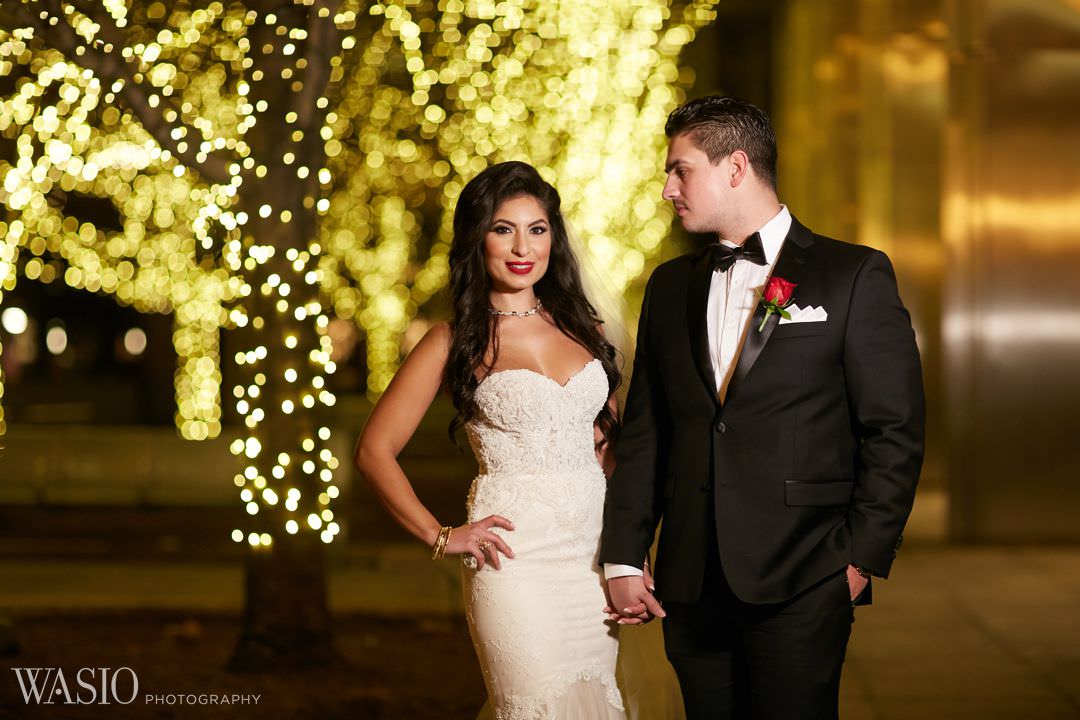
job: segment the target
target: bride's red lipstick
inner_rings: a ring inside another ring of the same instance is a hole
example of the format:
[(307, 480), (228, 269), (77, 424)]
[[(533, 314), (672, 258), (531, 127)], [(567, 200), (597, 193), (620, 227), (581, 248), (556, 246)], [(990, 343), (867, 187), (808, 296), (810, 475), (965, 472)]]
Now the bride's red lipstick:
[(515, 274), (524, 275), (532, 271), (534, 264), (533, 262), (528, 262), (512, 263), (508, 262), (506, 264), (509, 270)]

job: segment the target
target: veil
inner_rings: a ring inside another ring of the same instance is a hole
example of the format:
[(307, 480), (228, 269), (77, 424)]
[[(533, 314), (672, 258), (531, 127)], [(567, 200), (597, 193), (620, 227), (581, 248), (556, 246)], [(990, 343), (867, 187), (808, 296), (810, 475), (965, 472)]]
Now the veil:
[(623, 360), (618, 363), (624, 374), (624, 381), (621, 389), (624, 394), (628, 381), (629, 364), (633, 356), (633, 339), (625, 320), (630, 311), (621, 290), (615, 287), (599, 265), (568, 219), (564, 217), (569, 246), (578, 263), (582, 284), (587, 298), (596, 310), (604, 324), (603, 329), (606, 339), (616, 348), (618, 356)]
[[(664, 649), (661, 622), (654, 621), (644, 625), (620, 627), (619, 652), (616, 673), (629, 720), (684, 720), (685, 714), (681, 694), (675, 673), (667, 659)], [(615, 287), (573, 227), (566, 221), (570, 248), (577, 259), (586, 295), (604, 322), (604, 335), (615, 347), (623, 362), (619, 363), (624, 379), (620, 392), (621, 399), (625, 398), (634, 354), (634, 340), (626, 320), (631, 311), (621, 290)]]

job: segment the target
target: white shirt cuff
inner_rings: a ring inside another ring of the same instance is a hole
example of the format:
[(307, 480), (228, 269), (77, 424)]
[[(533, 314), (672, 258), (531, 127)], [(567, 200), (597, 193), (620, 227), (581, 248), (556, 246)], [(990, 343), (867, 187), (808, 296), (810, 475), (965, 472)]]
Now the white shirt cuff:
[(628, 576), (643, 576), (643, 570), (633, 566), (618, 564), (604, 563), (604, 571), (605, 579), (609, 580), (614, 578)]

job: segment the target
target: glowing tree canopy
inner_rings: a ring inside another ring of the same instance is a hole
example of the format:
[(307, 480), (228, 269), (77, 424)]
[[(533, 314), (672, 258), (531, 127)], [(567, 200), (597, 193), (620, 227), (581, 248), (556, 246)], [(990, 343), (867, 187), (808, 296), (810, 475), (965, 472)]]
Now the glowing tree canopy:
[[(345, 0), (257, 0), (222, 2), (122, 0), (5, 0), (0, 8), (0, 187), (0, 299), (22, 278), (108, 294), (142, 312), (173, 313), (175, 324), (177, 426), (185, 438), (204, 439), (221, 433), (221, 361), (234, 362), (241, 381), (227, 391), (247, 426), (232, 448), (249, 463), (235, 480), (252, 515), (266, 509), (276, 522), (236, 538), (267, 546), (283, 526), (291, 534), (310, 529), (328, 543), (338, 530), (330, 509), (336, 460), (325, 445), (330, 432), (316, 423), (318, 407), (334, 403), (325, 378), (334, 371), (327, 328), (332, 317), (355, 321), (365, 340), (370, 394), (384, 390), (400, 358), (403, 333), (426, 301), (447, 284), (451, 211), (464, 182), (492, 162), (528, 160), (559, 188), (567, 215), (585, 242), (588, 264), (602, 269), (618, 294), (643, 272), (670, 227), (670, 210), (660, 201), (665, 116), (680, 99), (678, 53), (713, 16), (710, 2), (653, 0), (553, 1), (421, 0), (376, 3)], [(74, 197), (95, 198), (114, 208), (118, 223), (94, 222), (68, 210)], [(219, 357), (220, 330), (237, 331), (243, 350), (228, 358)]]

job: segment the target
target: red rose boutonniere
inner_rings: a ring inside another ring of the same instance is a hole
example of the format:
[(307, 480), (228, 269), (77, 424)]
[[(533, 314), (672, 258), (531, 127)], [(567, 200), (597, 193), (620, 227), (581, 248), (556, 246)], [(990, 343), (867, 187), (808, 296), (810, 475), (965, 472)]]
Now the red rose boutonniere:
[(781, 317), (787, 319), (791, 317), (785, 308), (792, 304), (792, 293), (798, 285), (776, 276), (770, 278), (761, 296), (761, 302), (766, 311), (764, 317), (757, 330), (761, 332), (771, 314), (776, 313)]

